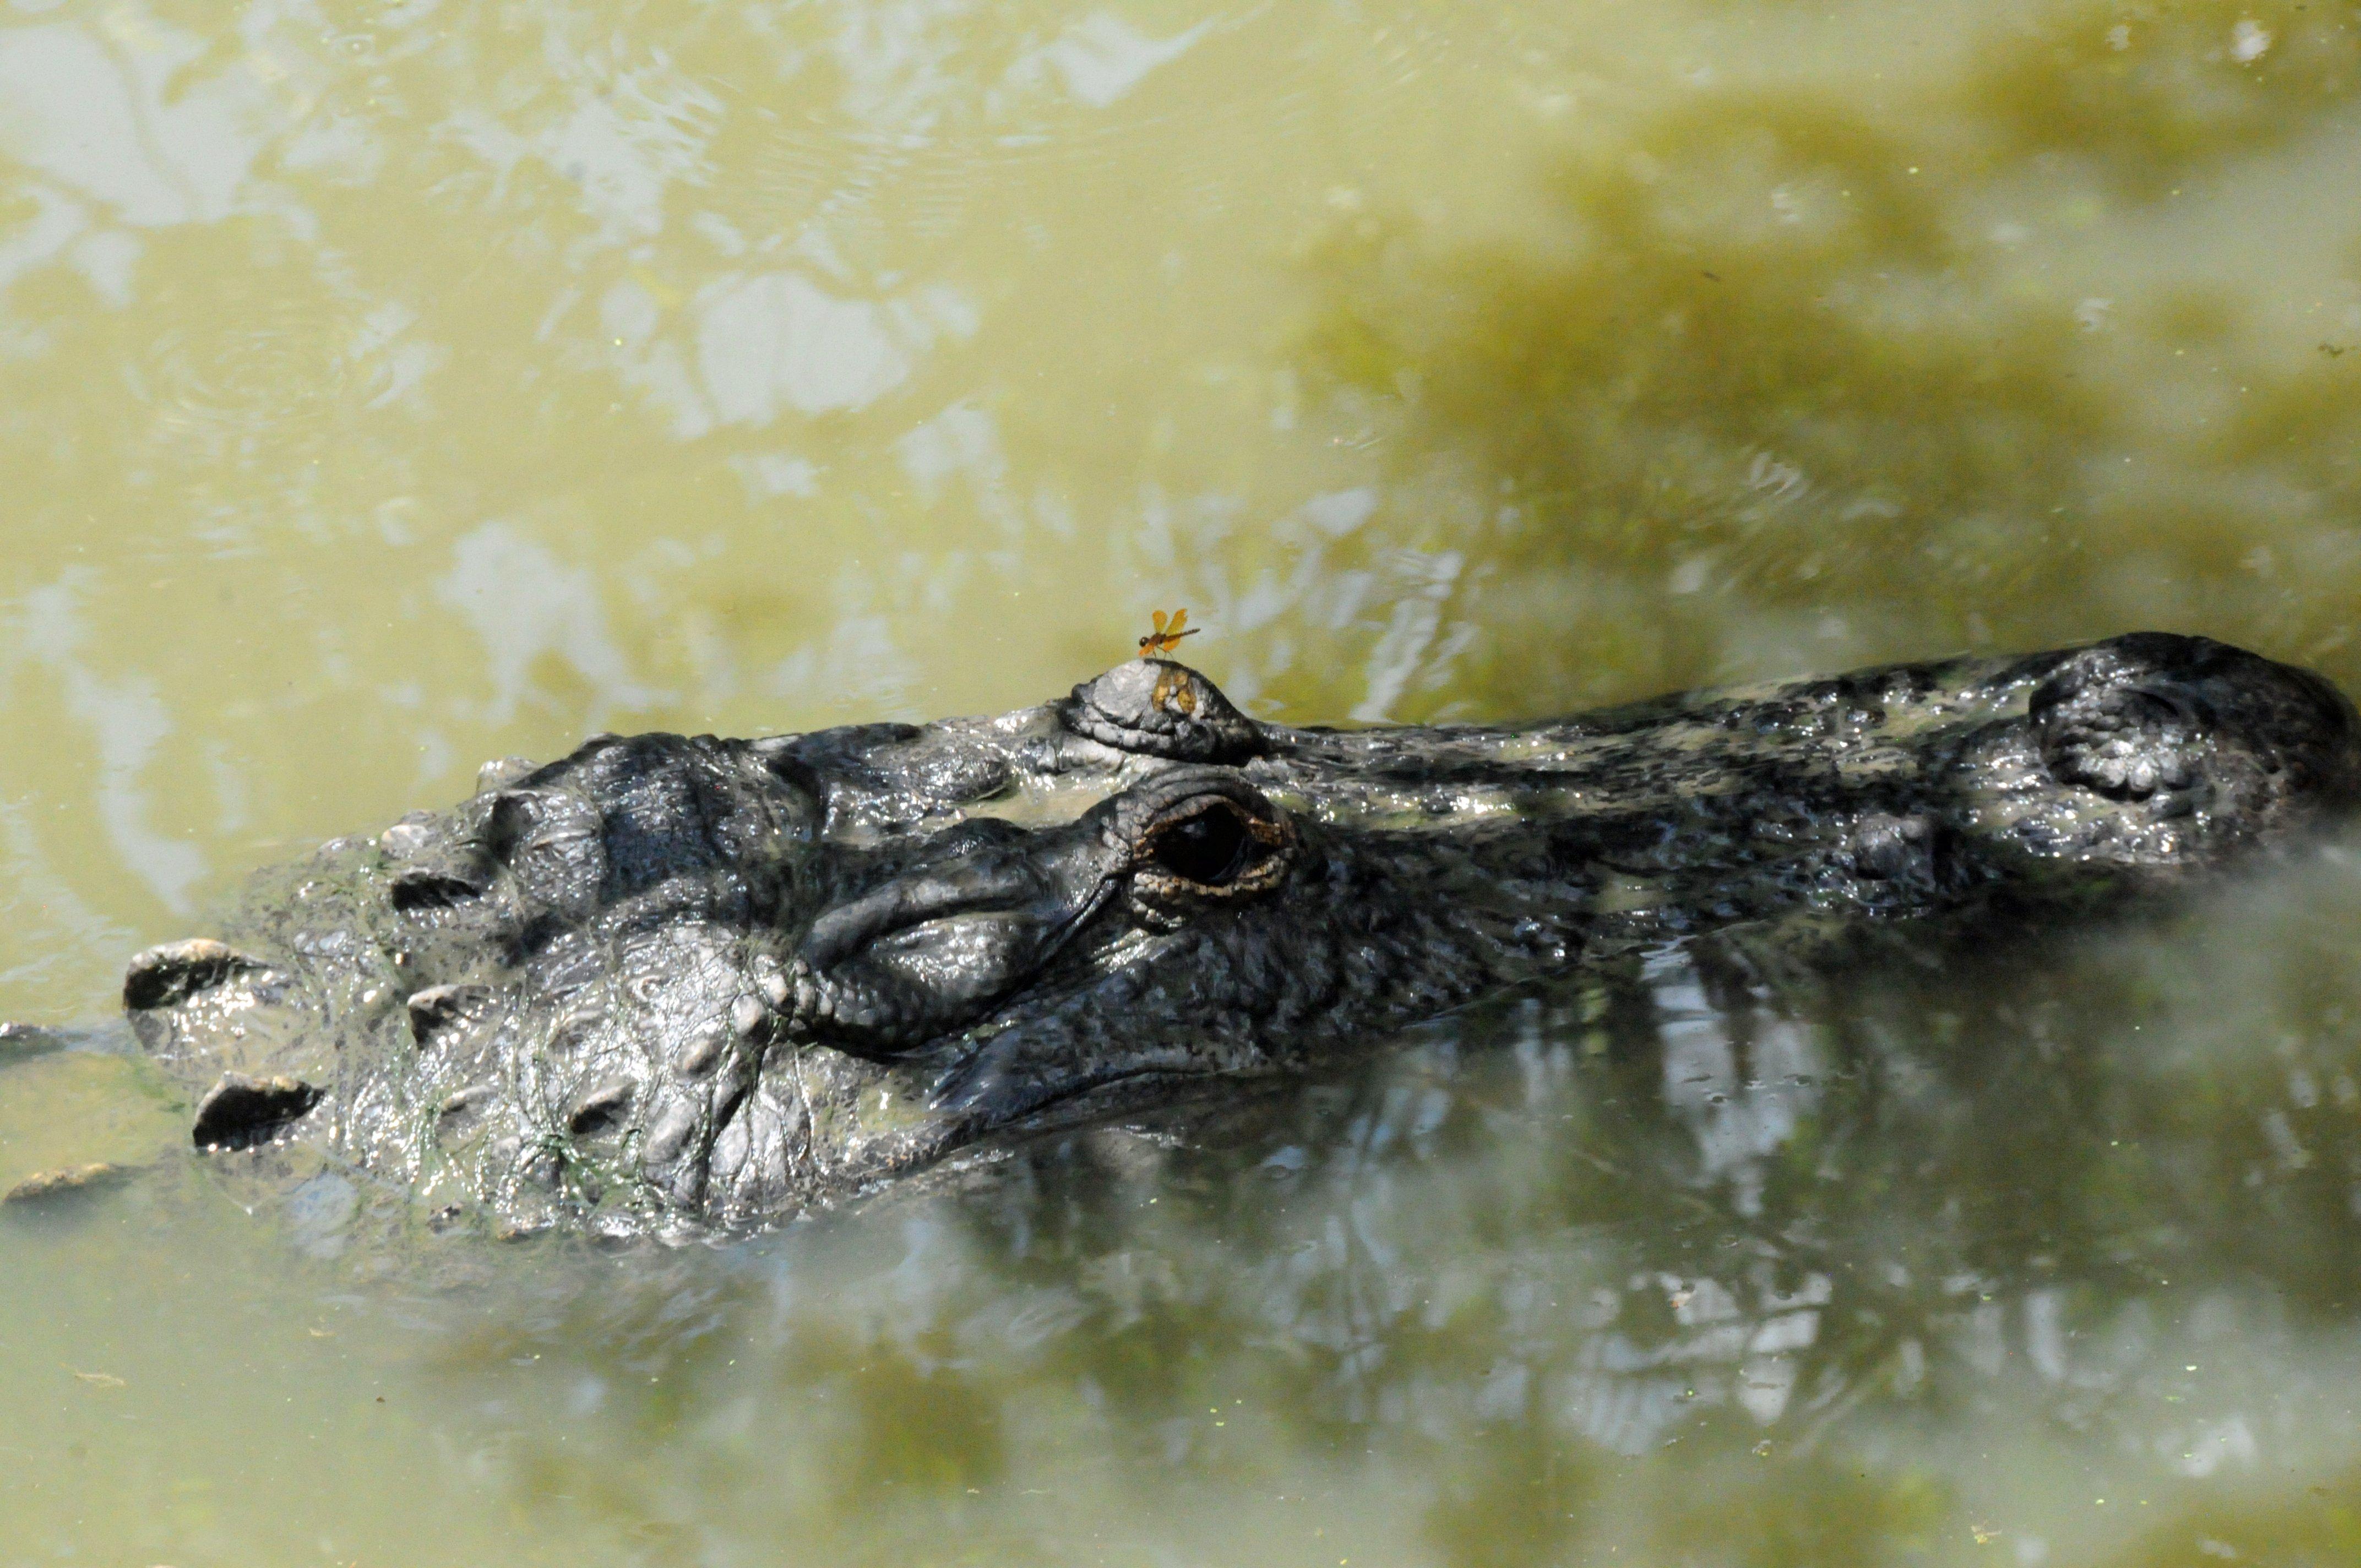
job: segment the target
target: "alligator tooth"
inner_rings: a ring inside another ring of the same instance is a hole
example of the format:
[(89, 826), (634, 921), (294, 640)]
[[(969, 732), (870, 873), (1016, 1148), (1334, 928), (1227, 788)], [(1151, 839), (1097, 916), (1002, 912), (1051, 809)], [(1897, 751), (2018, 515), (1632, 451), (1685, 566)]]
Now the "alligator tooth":
[(739, 1113), (747, 1105), (753, 1079), (748, 1071), (726, 1076), (716, 1084), (710, 1114), (716, 1153), (709, 1170), (723, 1164), (719, 1150), (724, 1139), (732, 1137), (742, 1145), (745, 1135), (745, 1125)]
[(700, 1119), (698, 1103), (686, 1097), (671, 1097), (651, 1122), (642, 1151), (642, 1168), (651, 1169), (668, 1167), (675, 1161), (697, 1129)]
[(505, 788), (534, 772), (538, 765), (529, 759), (519, 757), (506, 757), (487, 761), (478, 768), (477, 792), (479, 795), (493, 793)]
[(70, 1037), (64, 1034), (38, 1025), (14, 1022), (0, 1023), (0, 1065), (52, 1052), (68, 1047)]
[(414, 869), (397, 873), (389, 882), (389, 903), (398, 911), (408, 913), (450, 909), (482, 897), (486, 888), (479, 876), (460, 874), (447, 870)]
[(241, 1148), (264, 1140), (274, 1130), (306, 1114), (324, 1096), (321, 1090), (289, 1075), (261, 1079), (228, 1072), (199, 1101), (192, 1130), (192, 1142), (202, 1149)]
[(241, 975), (260, 970), (265, 965), (211, 938), (192, 938), (153, 947), (136, 955), (126, 968), (123, 1000), (126, 1008), (144, 1011), (172, 1005), (200, 991), (214, 988)]
[(575, 1135), (581, 1135), (603, 1129), (620, 1118), (628, 1108), (636, 1086), (631, 1080), (615, 1080), (600, 1085), (577, 1102), (569, 1114), (568, 1128)]
[(553, 1049), (572, 1049), (583, 1047), (592, 1034), (602, 1026), (608, 1019), (608, 1008), (600, 998), (593, 996), (577, 1001), (557, 1016), (552, 1025), (549, 1037)]
[(0, 1204), (30, 1204), (99, 1190), (113, 1185), (129, 1174), (123, 1167), (112, 1163), (101, 1162), (46, 1170), (22, 1179), (0, 1197)]
[(422, 989), (410, 995), (405, 1005), (413, 1038), (423, 1046), (435, 1033), (460, 1020), (487, 993), (482, 986), (443, 984)]
[(787, 1007), (792, 992), (789, 981), (784, 974), (774, 969), (760, 976), (759, 983), (765, 998), (774, 1009), (784, 1010)]
[(379, 847), (390, 857), (403, 860), (419, 852), (432, 840), (434, 831), (430, 821), (422, 816), (404, 819), (386, 828), (379, 837)]
[(765, 1008), (761, 999), (750, 993), (739, 995), (731, 1004), (730, 1020), (732, 1032), (742, 1038), (752, 1038), (763, 1029), (767, 1016)]
[(688, 1077), (698, 1077), (708, 1070), (725, 1049), (730, 1036), (726, 1029), (717, 1024), (709, 1025), (686, 1042), (675, 1064), (679, 1073)]
[[(741, 1162), (715, 1172), (726, 1189), (718, 1206), (708, 1198), (708, 1208), (720, 1207), (734, 1212), (770, 1212), (787, 1201), (792, 1190), (789, 1171), (790, 1139), (799, 1124), (798, 1108), (783, 1105), (759, 1092), (750, 1095), (743, 1119), (749, 1133)], [(717, 1138), (717, 1156), (723, 1152)]]

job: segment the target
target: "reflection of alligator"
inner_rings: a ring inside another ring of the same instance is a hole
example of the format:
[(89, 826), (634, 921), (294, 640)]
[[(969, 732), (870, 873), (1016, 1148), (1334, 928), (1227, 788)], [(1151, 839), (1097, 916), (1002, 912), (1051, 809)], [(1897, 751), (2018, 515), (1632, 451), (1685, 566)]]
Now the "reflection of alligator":
[(1002, 1130), (1026, 1131), (1175, 1097), (1194, 1080), (1269, 1072), (1598, 955), (1780, 914), (1858, 922), (1938, 913), (2085, 907), (2095, 894), (2159, 884), (2289, 832), (2361, 793), (2361, 721), (2322, 680), (2206, 641), (2147, 634), (2062, 653), (1889, 668), (1793, 685), (1690, 696), (1519, 729), (1298, 729), (1246, 719), (1199, 674), (1167, 662), (1127, 663), (1057, 703), (988, 719), (853, 727), (764, 740), (602, 737), (548, 767), (494, 764), (477, 797), (263, 877), (225, 943), (176, 942), (134, 959), (125, 998), (145, 1045), (200, 1089), (194, 1140), (229, 1158), (291, 1141), (424, 1199), (433, 1215), (523, 1228), (569, 1222), (607, 1233), (764, 1222), (869, 1186)]

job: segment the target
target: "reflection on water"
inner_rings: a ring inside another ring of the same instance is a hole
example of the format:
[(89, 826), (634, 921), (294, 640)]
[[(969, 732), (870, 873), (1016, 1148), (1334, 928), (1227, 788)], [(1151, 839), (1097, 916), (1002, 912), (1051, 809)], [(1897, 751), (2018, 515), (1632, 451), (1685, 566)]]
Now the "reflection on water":
[[(554, 756), (596, 728), (762, 730), (1028, 704), (1126, 654), (1149, 609), (1188, 603), (1206, 670), (1256, 710), (1310, 719), (1520, 715), (1710, 680), (2161, 627), (2224, 635), (2361, 685), (2361, 225), (2352, 211), (2361, 13), (2349, 0), (2052, 0), (1915, 5), (987, 0), (463, 6), (447, 0), (9, 0), (0, 20), (0, 1017), (100, 1018), (126, 951), (182, 932), (248, 867), (465, 791), (486, 756)], [(1756, 943), (1670, 952), (1448, 1024), (1253, 1102), (1022, 1152), (884, 1204), (724, 1251), (423, 1255), (335, 1243), (349, 1190), (233, 1193), (170, 1153), (181, 1115), (125, 1057), (0, 1047), (0, 1177), (104, 1159), (138, 1178), (0, 1222), (0, 1560), (855, 1561), (2183, 1564), (2361, 1558), (2355, 1302), (2361, 1161), (2352, 862), (2333, 857), (2144, 928), (2041, 947), (1879, 952), (1800, 973)]]
[[(1994, 1543), (2015, 1560), (2172, 1564), (2209, 1539), (2261, 1561), (2343, 1561), (2356, 1518), (2353, 1286), (2361, 1277), (2361, 999), (2329, 916), (2361, 918), (2361, 859), (2346, 849), (2151, 928), (2003, 947), (1883, 943), (1806, 968), (1754, 938), (1664, 952), (1425, 1031), (1396, 1052), (1250, 1100), (1005, 1152), (857, 1212), (731, 1247), (602, 1254), (569, 1244), (382, 1254), (319, 1247), (302, 1191), (267, 1231), (176, 1154), (138, 1187), (11, 1220), (17, 1277), (54, 1282), (38, 1318), (16, 1322), (6, 1392), (49, 1436), (16, 1454), (29, 1562), (81, 1539), (78, 1509), (110, 1463), (192, 1500), (106, 1539), (229, 1560), (260, 1541), (327, 1556), (429, 1552), (456, 1530), (525, 1561), (621, 1552), (656, 1563), (729, 1560), (754, 1541), (801, 1541), (815, 1560), (1095, 1561), (1107, 1554), (1507, 1563), (1639, 1559), (1772, 1565), (1968, 1560)], [(208, 1409), (261, 1405), (251, 1442), (181, 1447)], [(26, 1105), (53, 1081), (21, 1075), (5, 1151), (17, 1169)], [(268, 1505), (251, 1490), (277, 1465), (270, 1496), (327, 1487), (333, 1502)], [(436, 1497), (432, 1527), (404, 1517), (403, 1498)]]

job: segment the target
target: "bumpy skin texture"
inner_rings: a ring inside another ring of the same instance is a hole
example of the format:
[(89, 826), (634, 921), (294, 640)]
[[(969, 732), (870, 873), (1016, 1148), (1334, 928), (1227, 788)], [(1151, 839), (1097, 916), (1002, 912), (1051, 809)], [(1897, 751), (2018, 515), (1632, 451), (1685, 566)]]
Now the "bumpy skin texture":
[(993, 718), (844, 729), (766, 740), (608, 736), (546, 767), (493, 764), (478, 796), (262, 877), (222, 941), (172, 943), (135, 959), (125, 991), (135, 1030), (201, 1094), (193, 1136), (225, 1161), (302, 1143), (349, 1174), (414, 1190), (440, 1222), (680, 1234), (766, 1223), (866, 1189), (978, 1141), (1167, 1100), (1206, 1080), (1288, 1070), (1482, 995), (1602, 956), (1741, 921), (2025, 916), (2167, 883), (2288, 836), (2361, 794), (2361, 732), (2350, 703), (2318, 678), (2204, 640), (2146, 633), (2064, 652), (1888, 668), (1774, 687), (1688, 696), (1533, 726), (1323, 730), (1251, 721), (1195, 672), (1161, 661), (1127, 663), (1056, 703)]

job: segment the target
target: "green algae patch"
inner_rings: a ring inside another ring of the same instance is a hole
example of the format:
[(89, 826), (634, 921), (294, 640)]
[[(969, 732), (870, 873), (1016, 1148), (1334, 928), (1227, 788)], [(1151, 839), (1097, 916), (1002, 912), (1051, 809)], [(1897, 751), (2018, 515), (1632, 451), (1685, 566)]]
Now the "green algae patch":
[[(2033, 34), (1993, 24), (1971, 40), (1983, 88), (1916, 79), (1871, 96), (1731, 84), (1583, 135), (1532, 176), (1534, 215), (1510, 236), (1470, 241), (1398, 212), (1363, 212), (1334, 223), (1301, 260), (1317, 302), (1298, 339), (1298, 361), (1341, 421), (1379, 432), (1403, 504), (1356, 560), (1413, 549), (1452, 563), (1449, 605), (1433, 637), (1456, 661), (1451, 700), (1478, 709), (1548, 710), (1673, 686), (1953, 648), (2036, 647), (2152, 623), (2236, 640), (2351, 677), (2344, 609), (2353, 589), (2361, 369), (2339, 302), (2361, 300), (2361, 266), (2336, 261), (2299, 323), (2232, 288), (2141, 265), (2077, 286), (2062, 260), (2094, 222), (2170, 228), (2192, 216), (2169, 184), (2084, 195), (2028, 126), (2070, 124), (2080, 82)], [(2277, 93), (2342, 104), (2351, 7), (2289, 8), (2232, 101)], [(2224, 158), (2261, 156), (2264, 120), (2292, 136), (2293, 112), (2264, 99), (2205, 143)], [(2185, 52), (2210, 28), (2232, 49), (2235, 7), (2201, 6), (2128, 55)], [(1340, 696), (1310, 670), (1282, 687), (1291, 703)], [(1410, 685), (1402, 710), (1443, 711), (1439, 689)]]
[(2338, 1568), (2361, 1559), (2361, 1473), (2349, 1471), (2312, 1482), (2270, 1488), (2234, 1482), (2229, 1495), (2185, 1508), (2178, 1518), (2142, 1530), (2136, 1543), (2096, 1560), (2104, 1568), (2176, 1568), (2223, 1562), (2265, 1563), (2274, 1568)]
[(1446, 453), (1488, 477), (1499, 503), (1469, 541), (1499, 584), (1470, 673), (1487, 689), (1516, 681), (1567, 702), (1650, 684), (1685, 685), (1727, 672), (1731, 623), (1847, 621), (1839, 646), (1959, 645), (2007, 636), (2011, 598), (2048, 599), (2081, 550), (2054, 509), (2081, 496), (2081, 469), (2116, 422), (2108, 400), (2087, 379), (2070, 320), (2005, 295), (1983, 255), (1954, 238), (1943, 198), (1909, 170), (1932, 156), (1836, 102), (1728, 93), (1642, 127), (1627, 146), (1570, 160), (1539, 183), (1560, 236), (1554, 242), (1465, 248), (1398, 222), (1343, 230), (1310, 261), (1332, 302), (1305, 335), (1305, 360), (1333, 385), (1390, 404), (1407, 429), (1408, 466)]
[(1964, 118), (1991, 127), (1993, 155), (2004, 164), (2042, 154), (2092, 165), (2111, 185), (2150, 198), (2239, 156), (2269, 149), (2317, 131), (2324, 119), (2361, 101), (2361, 5), (2326, 0), (2104, 0), (2050, 8), (2021, 27), (1999, 27), (1965, 72), (1958, 106)]

